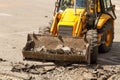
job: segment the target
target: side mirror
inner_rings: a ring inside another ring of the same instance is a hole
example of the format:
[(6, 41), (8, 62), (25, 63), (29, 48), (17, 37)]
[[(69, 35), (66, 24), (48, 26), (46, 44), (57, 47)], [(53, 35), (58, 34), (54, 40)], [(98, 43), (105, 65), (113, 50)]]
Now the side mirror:
[(115, 5), (112, 5), (113, 12), (115, 9)]

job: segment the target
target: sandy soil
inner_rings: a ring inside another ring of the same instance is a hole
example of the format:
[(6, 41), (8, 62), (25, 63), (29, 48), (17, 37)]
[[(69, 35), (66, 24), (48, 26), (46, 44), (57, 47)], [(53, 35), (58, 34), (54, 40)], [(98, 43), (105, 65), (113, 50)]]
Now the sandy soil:
[(23, 61), (22, 52), (21, 52), (26, 42), (27, 35), (28, 33), (37, 32), (40, 26), (41, 27), (45, 27), (49, 25), (49, 21), (51, 20), (53, 16), (54, 4), (55, 0), (47, 0), (49, 1), (43, 0), (0, 0), (0, 49), (0, 80), (78, 80), (95, 79), (103, 80), (103, 78), (105, 78), (104, 80), (120, 80), (120, 48), (119, 50), (120, 44), (120, 29), (119, 25), (120, 25), (119, 21), (120, 7), (120, 1), (118, 0), (112, 0), (115, 5), (116, 3), (116, 9), (117, 19), (115, 22), (115, 37), (112, 49), (109, 53), (103, 54), (99, 54), (98, 57), (98, 64), (96, 65), (91, 65), (79, 64), (75, 64), (68, 66), (57, 66), (52, 63), (35, 62), (29, 61)]

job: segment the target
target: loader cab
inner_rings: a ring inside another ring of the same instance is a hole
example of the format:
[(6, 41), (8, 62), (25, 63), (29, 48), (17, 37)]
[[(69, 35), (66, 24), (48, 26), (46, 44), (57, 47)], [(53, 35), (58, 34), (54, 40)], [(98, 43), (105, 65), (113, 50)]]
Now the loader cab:
[[(52, 25), (51, 32), (54, 35), (63, 34), (60, 32), (64, 32), (64, 29), (66, 32), (66, 29), (71, 33), (70, 36), (72, 35), (73, 36), (81, 36), (82, 27), (86, 27), (86, 25), (88, 29), (95, 28), (98, 26), (98, 22), (100, 19), (103, 13), (104, 14), (107, 16), (109, 15), (110, 16), (114, 19), (116, 19), (116, 16), (114, 12), (114, 7), (116, 6), (112, 5), (111, 0), (57, 0), (56, 6), (57, 8), (55, 12), (56, 14), (55, 13), (55, 18)], [(85, 21), (82, 21), (86, 24), (85, 26), (81, 24), (80, 26), (80, 23), (82, 23), (80, 18), (81, 18)], [(105, 23), (101, 23), (101, 25), (103, 24)], [(107, 22), (107, 19), (106, 20)], [(79, 29), (81, 30), (78, 30)]]
[(111, 0), (57, 0), (56, 4), (54, 5), (58, 5), (55, 7), (57, 7), (56, 12), (58, 12), (62, 10), (63, 11), (67, 8), (74, 8), (76, 5), (76, 8), (86, 8), (86, 10), (91, 10), (89, 11), (93, 12), (93, 10), (89, 8), (94, 7), (97, 13), (107, 13), (111, 15), (112, 15), (112, 16), (115, 20), (116, 16), (114, 11), (115, 9), (115, 5), (112, 5), (112, 4)]
[[(85, 8), (86, 10), (90, 10), (91, 6), (94, 7), (95, 5), (98, 9), (98, 12), (100, 12), (100, 1), (98, 0), (58, 0), (55, 5), (58, 5), (56, 6), (57, 8), (57, 12), (61, 11), (62, 10), (63, 11), (68, 8), (71, 8), (76, 9), (74, 8), (78, 9)], [(98, 3), (95, 3), (96, 2)]]
[(115, 10), (114, 12), (115, 8), (115, 5), (112, 4), (111, 0), (100, 0), (102, 12), (103, 13), (109, 14), (113, 19), (116, 19)]

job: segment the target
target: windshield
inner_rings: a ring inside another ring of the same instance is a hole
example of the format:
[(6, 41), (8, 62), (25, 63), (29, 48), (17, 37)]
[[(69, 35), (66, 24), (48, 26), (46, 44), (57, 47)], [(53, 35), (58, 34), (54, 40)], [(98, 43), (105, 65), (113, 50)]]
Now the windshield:
[[(65, 10), (67, 8), (73, 8), (74, 6), (74, 2), (75, 0), (61, 0), (59, 6), (60, 4), (59, 10)], [(75, 3), (76, 8), (86, 8), (87, 2), (86, 0), (76, 0), (76, 4)]]
[(76, 0), (76, 7), (79, 8), (86, 8), (87, 2), (86, 0)]

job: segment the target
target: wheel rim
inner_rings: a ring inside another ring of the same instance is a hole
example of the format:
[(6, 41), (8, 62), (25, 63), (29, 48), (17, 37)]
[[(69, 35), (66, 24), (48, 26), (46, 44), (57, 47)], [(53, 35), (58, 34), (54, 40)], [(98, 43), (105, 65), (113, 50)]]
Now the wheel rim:
[(106, 35), (106, 39), (105, 42), (106, 46), (110, 46), (112, 41), (112, 31), (110, 30), (108, 30)]

